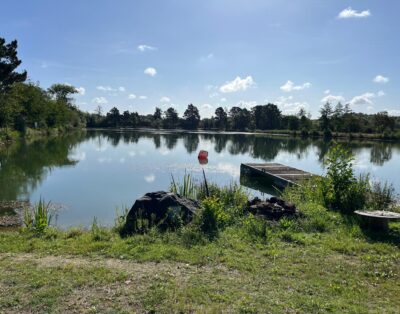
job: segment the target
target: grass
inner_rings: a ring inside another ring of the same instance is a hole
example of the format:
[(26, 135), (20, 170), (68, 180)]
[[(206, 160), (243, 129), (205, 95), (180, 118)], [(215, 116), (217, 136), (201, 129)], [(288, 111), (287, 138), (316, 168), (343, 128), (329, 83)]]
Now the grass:
[(311, 203), (302, 203), (300, 207), (305, 216), (297, 220), (284, 220), (278, 223), (270, 223), (254, 217), (245, 217), (237, 223), (222, 230), (213, 242), (202, 236), (201, 241), (193, 241), (193, 231), (186, 227), (176, 233), (159, 233), (153, 229), (147, 234), (121, 239), (115, 231), (95, 226), (96, 232), (76, 228), (64, 231), (49, 228), (40, 236), (31, 232), (11, 231), (0, 234), (0, 312), (60, 312), (71, 311), (91, 313), (102, 312), (128, 313), (133, 312), (212, 312), (331, 313), (396, 313), (400, 307), (400, 285), (400, 224), (393, 224), (389, 235), (382, 239), (372, 235), (363, 233), (357, 224), (349, 222), (346, 217)]
[[(34, 312), (119, 313), (221, 313), (397, 313), (400, 306), (400, 223), (391, 224), (389, 232), (384, 234), (368, 232), (360, 228), (357, 220), (352, 214), (326, 209), (321, 193), (315, 193), (317, 182), (287, 189), (283, 194), (286, 199), (295, 202), (301, 214), (296, 218), (284, 218), (279, 221), (270, 221), (248, 214), (243, 210), (248, 197), (239, 186), (234, 184), (222, 188), (209, 183), (207, 193), (202, 185), (193, 184), (189, 176), (182, 183), (174, 184), (190, 194), (195, 193), (203, 208), (191, 223), (174, 231), (161, 232), (155, 227), (142, 234), (121, 238), (118, 234), (127, 211), (118, 212), (114, 228), (104, 228), (94, 219), (90, 230), (75, 228), (64, 230), (47, 227), (40, 232), (27, 228), (0, 233), (0, 313)], [(376, 196), (386, 196), (379, 202), (388, 203), (392, 190), (387, 186), (375, 187)]]

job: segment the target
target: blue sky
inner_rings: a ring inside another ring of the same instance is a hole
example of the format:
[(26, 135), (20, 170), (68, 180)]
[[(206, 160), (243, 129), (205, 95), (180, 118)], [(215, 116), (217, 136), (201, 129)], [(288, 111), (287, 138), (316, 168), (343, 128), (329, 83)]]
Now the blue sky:
[(17, 39), (19, 43), (19, 55), (23, 62), (20, 69), (26, 69), (31, 80), (47, 87), (56, 82), (68, 83), (80, 88), (81, 94), (76, 97), (76, 103), (83, 110), (92, 112), (100, 104), (106, 112), (115, 105), (122, 110), (152, 113), (157, 105), (163, 109), (173, 105), (181, 115), (189, 102), (198, 106), (203, 116), (210, 116), (218, 106), (230, 108), (237, 105), (245, 107), (271, 102), (277, 104), (284, 113), (295, 113), (302, 105), (316, 117), (320, 106), (326, 101), (350, 103), (353, 110), (371, 113), (384, 110), (400, 116), (400, 43), (398, 36), (400, 29), (400, 1), (282, 0), (148, 0), (144, 1), (122, 0), (106, 1), (2, 0), (0, 15), (0, 36), (8, 40)]

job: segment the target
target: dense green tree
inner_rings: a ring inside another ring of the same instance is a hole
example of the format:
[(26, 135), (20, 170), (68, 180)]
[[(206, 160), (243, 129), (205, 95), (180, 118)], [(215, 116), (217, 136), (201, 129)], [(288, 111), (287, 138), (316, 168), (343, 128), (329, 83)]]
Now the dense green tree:
[(243, 109), (239, 107), (232, 107), (230, 111), (229, 110), (229, 115), (232, 129), (239, 130), (244, 130), (250, 126), (251, 122), (251, 115), (250, 111), (245, 108)]
[(16, 72), (17, 67), (21, 64), (22, 61), (18, 59), (17, 52), (17, 41), (15, 40), (7, 44), (4, 38), (0, 38), (0, 127), (4, 126), (6, 127), (13, 123), (13, 121), (19, 113), (19, 109), (16, 100), (12, 98), (10, 98), (8, 94), (10, 90), (15, 83), (24, 82), (28, 76), (26, 70), (21, 73)]
[(228, 116), (226, 112), (222, 107), (218, 107), (215, 111), (215, 117), (216, 127), (220, 129), (226, 129), (228, 121)]
[(252, 108), (252, 113), (255, 126), (258, 129), (264, 130), (269, 129), (279, 129), (280, 127), (282, 117), (281, 112), (277, 106), (269, 103), (269, 104), (263, 106), (259, 105)]
[(179, 120), (178, 113), (174, 108), (170, 107), (165, 112), (165, 114), (164, 127), (169, 128), (176, 128), (178, 125)]
[(27, 72), (25, 71), (19, 73), (15, 71), (18, 66), (23, 62), (18, 59), (17, 52), (17, 47), (18, 45), (16, 40), (10, 42), (7, 45), (5, 39), (0, 37), (0, 94), (5, 94), (11, 87), (14, 83), (23, 82), (27, 79)]
[(384, 112), (380, 112), (374, 115), (374, 126), (377, 131), (378, 129), (378, 132), (384, 132), (382, 131), (387, 130), (394, 131), (395, 121), (394, 117), (390, 117), (386, 111), (382, 111)]
[(197, 129), (198, 126), (200, 121), (200, 116), (198, 108), (192, 104), (189, 104), (187, 108), (184, 113), (184, 121), (185, 119), (184, 127), (188, 129)]
[(53, 84), (48, 90), (49, 94), (57, 101), (66, 105), (71, 108), (75, 108), (72, 102), (73, 100), (74, 99), (70, 96), (78, 92), (75, 87), (72, 86), (67, 84)]
[(162, 118), (162, 110), (160, 108), (156, 107), (155, 110), (155, 111), (153, 115), (154, 120), (161, 120)]
[(113, 107), (107, 114), (106, 118), (107, 122), (107, 125), (113, 127), (119, 127), (121, 118), (119, 110), (115, 107)]
[(320, 115), (321, 115), (319, 119), (320, 120), (321, 128), (324, 131), (329, 131), (331, 128), (331, 123), (332, 113), (333, 113), (331, 104), (328, 101), (320, 110)]

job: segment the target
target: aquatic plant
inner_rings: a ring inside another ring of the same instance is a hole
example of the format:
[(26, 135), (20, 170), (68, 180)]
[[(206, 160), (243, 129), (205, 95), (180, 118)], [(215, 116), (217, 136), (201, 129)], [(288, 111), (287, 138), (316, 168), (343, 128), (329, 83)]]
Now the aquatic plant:
[(178, 194), (183, 197), (194, 199), (197, 199), (198, 192), (199, 190), (199, 186), (195, 184), (195, 183), (191, 174), (185, 172), (185, 173), (183, 177), (183, 181), (180, 181), (176, 182), (173, 175), (171, 173), (171, 182), (170, 191), (174, 193)]
[(24, 209), (23, 218), (23, 222), (25, 226), (28, 230), (33, 231), (38, 233), (42, 233), (49, 227), (54, 216), (55, 209), (51, 206), (51, 202), (46, 203), (44, 200), (40, 199), (38, 203), (37, 203), (32, 206), (26, 206)]

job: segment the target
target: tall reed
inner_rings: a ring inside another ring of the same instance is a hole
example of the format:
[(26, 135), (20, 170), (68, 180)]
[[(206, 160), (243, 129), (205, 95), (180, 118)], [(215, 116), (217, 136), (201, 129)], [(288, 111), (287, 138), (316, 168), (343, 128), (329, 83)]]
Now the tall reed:
[(52, 209), (51, 202), (46, 203), (44, 200), (40, 199), (38, 203), (37, 203), (32, 206), (28, 206), (24, 208), (23, 222), (27, 229), (35, 232), (42, 233), (49, 227), (54, 216), (54, 213)]

